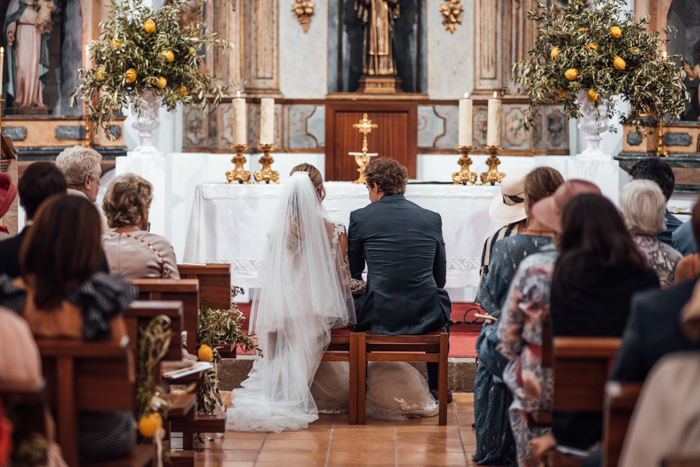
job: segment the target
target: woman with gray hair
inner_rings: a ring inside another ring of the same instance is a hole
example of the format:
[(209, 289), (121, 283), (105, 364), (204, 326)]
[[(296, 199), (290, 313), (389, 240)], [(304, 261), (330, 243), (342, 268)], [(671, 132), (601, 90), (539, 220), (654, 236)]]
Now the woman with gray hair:
[(138, 175), (127, 173), (115, 178), (108, 188), (103, 200), (103, 210), (107, 218), (109, 226), (115, 230), (102, 235), (103, 247), (108, 260), (111, 274), (123, 276), (127, 279), (154, 278), (179, 279), (180, 277), (173, 247), (165, 237), (149, 233), (149, 210), (153, 195), (153, 189), (150, 183)]
[(657, 275), (662, 287), (668, 287), (674, 283), (676, 267), (682, 258), (681, 254), (673, 248), (657, 239), (657, 234), (665, 230), (666, 199), (661, 189), (656, 183), (646, 180), (633, 180), (624, 187), (620, 196), (620, 210), (623, 218), (639, 250), (646, 258), (649, 265)]
[(66, 180), (69, 194), (77, 194), (81, 193), (87, 197), (91, 202), (95, 203), (100, 186), (101, 164), (102, 157), (100, 153), (90, 148), (84, 148), (80, 146), (74, 146), (74, 147), (66, 149), (59, 154), (56, 160), (56, 166), (63, 174)]

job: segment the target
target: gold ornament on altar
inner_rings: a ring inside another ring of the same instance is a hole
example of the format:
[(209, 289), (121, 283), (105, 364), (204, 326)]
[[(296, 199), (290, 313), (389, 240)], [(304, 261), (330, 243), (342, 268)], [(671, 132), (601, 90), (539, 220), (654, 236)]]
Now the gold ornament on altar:
[(489, 168), (488, 172), (481, 173), (480, 178), (483, 185), (490, 183), (491, 185), (495, 185), (495, 183), (501, 183), (506, 174), (499, 172), (497, 168), (500, 164), (500, 161), (496, 155), (499, 152), (504, 148), (496, 146), (486, 146), (486, 150), (489, 152), (490, 156), (487, 160), (486, 163)]
[(315, 3), (310, 2), (306, 0), (297, 0), (293, 5), (291, 11), (295, 13), (297, 17), (299, 24), (301, 24), (305, 33), (308, 32), (310, 22), (314, 13)]
[(230, 171), (226, 172), (227, 184), (230, 184), (236, 180), (239, 184), (249, 184), (251, 175), (250, 172), (244, 169), (244, 165), (247, 161), (243, 153), (249, 146), (244, 144), (240, 145), (236, 145), (230, 146), (236, 153), (231, 162), (234, 164), (234, 169)]
[(659, 121), (659, 129), (658, 138), (657, 149), (656, 153), (657, 157), (669, 157), (668, 151), (665, 148), (663, 138), (664, 134), (663, 123), (663, 117)]
[(473, 146), (459, 146), (455, 148), (462, 154), (462, 156), (457, 163), (461, 166), (461, 171), (453, 173), (452, 177), (455, 185), (471, 183), (472, 185), (476, 185), (477, 178), (477, 174), (470, 171), (469, 168), (473, 162), (469, 156), (469, 153), (473, 150)]
[(269, 154), (274, 147), (273, 144), (261, 144), (259, 148), (265, 154), (259, 159), (259, 163), (263, 166), (261, 170), (254, 173), (255, 183), (259, 184), (262, 182), (269, 184), (272, 182), (279, 185), (279, 172), (273, 171), (271, 167), (274, 162), (274, 160)]
[(373, 128), (378, 128), (378, 124), (373, 124), (371, 120), (368, 119), (367, 113), (363, 113), (363, 117), (357, 124), (353, 124), (353, 128), (357, 128), (363, 135), (363, 140), (362, 153), (349, 153), (355, 156), (355, 160), (359, 167), (358, 172), (360, 173), (360, 177), (353, 183), (358, 185), (367, 183), (364, 176), (364, 171), (372, 156), (377, 154), (368, 154), (368, 149), (367, 134), (371, 133)]
[(440, 5), (439, 10), (444, 16), (442, 23), (450, 33), (453, 33), (456, 28), (457, 24), (462, 24), (461, 18), (459, 18), (464, 9), (460, 3), (461, 0), (445, 0), (445, 4)]

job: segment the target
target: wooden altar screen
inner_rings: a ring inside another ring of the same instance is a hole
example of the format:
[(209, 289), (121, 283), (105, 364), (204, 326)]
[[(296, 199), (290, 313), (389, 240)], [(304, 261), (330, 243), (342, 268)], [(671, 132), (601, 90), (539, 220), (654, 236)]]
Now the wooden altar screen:
[(357, 165), (354, 158), (348, 155), (349, 152), (361, 152), (363, 139), (362, 134), (352, 126), (360, 121), (364, 113), (368, 113), (368, 119), (379, 126), (368, 135), (368, 153), (378, 153), (380, 157), (388, 157), (396, 160), (408, 168), (410, 178), (415, 179), (417, 174), (417, 102), (396, 101), (380, 102), (368, 100), (364, 101), (327, 100), (325, 112), (326, 163), (325, 172), (327, 181), (353, 181), (358, 178)]

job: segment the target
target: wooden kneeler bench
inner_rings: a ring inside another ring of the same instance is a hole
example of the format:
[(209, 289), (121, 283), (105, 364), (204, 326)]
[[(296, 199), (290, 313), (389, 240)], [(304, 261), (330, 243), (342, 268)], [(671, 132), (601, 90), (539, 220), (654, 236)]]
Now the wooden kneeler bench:
[(43, 375), (46, 382), (49, 403), (56, 415), (57, 440), (62, 450), (64, 459), (70, 467), (90, 465), (108, 467), (126, 466), (133, 467), (143, 467), (154, 464), (156, 453), (154, 445), (137, 445), (128, 457), (115, 461), (91, 464), (80, 464), (78, 446), (78, 412), (99, 412), (134, 411), (135, 377), (132, 359), (128, 347), (128, 337), (123, 338), (97, 342), (72, 339), (36, 339), (42, 360)]
[(359, 333), (352, 332), (352, 328), (346, 328), (344, 329), (335, 329), (331, 330), (331, 341), (322, 359), (324, 361), (349, 362), (349, 425), (356, 425), (358, 422), (358, 337)]
[(434, 362), (439, 364), (438, 392), (439, 414), (439, 425), (447, 425), (448, 348), (449, 336), (447, 332), (437, 331), (426, 335), (398, 335), (394, 336), (384, 335), (374, 335), (367, 333), (357, 333), (359, 362), (358, 367), (358, 424), (366, 424), (366, 391), (367, 361), (421, 362)]

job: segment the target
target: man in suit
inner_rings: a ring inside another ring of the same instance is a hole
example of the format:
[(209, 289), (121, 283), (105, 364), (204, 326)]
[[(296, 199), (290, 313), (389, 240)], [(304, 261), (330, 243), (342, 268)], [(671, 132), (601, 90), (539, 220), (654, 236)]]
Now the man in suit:
[[(440, 330), (450, 322), (451, 302), (444, 288), (446, 281), (446, 258), (440, 214), (424, 209), (405, 199), (404, 195), (408, 176), (406, 168), (391, 159), (377, 159), (368, 164), (365, 172), (371, 205), (351, 213), (348, 235), (349, 242), (348, 251), (352, 277), (361, 280), (366, 261), (368, 269), (367, 286), (366, 292), (355, 300), (359, 331), (370, 330), (372, 334), (387, 335), (420, 335)], [(428, 363), (429, 388), (436, 393), (438, 378), (438, 363)]]

